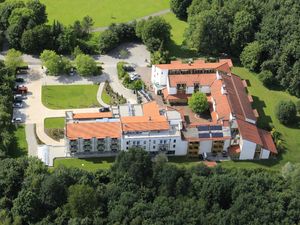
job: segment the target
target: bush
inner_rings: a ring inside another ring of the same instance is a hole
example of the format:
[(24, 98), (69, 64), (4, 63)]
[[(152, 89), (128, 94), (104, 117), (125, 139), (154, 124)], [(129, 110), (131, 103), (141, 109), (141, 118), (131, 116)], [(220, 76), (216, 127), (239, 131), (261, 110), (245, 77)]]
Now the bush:
[(299, 99), (296, 103), (296, 109), (299, 114), (300, 112), (300, 101)]
[(262, 71), (259, 75), (259, 78), (261, 82), (262, 82), (265, 87), (272, 87), (270, 86), (274, 85), (274, 80), (272, 72), (267, 70)]
[(127, 73), (124, 69), (123, 66), (127, 63), (125, 62), (118, 62), (117, 65), (118, 78), (120, 79), (124, 78)]
[(191, 108), (193, 112), (201, 114), (200, 113), (206, 112), (204, 111), (208, 110), (209, 106), (206, 95), (205, 94), (200, 92), (195, 92), (197, 93), (193, 93), (193, 95), (189, 98), (188, 103), (189, 107)]
[(280, 122), (281, 123), (286, 125), (294, 123), (296, 121), (296, 117), (297, 113), (296, 106), (292, 101), (283, 101), (279, 102), (276, 108), (276, 114), (277, 118)]
[(97, 65), (96, 61), (91, 57), (88, 55), (80, 54), (76, 56), (75, 60), (76, 68), (79, 74), (83, 76), (86, 76), (97, 75), (99, 71)]

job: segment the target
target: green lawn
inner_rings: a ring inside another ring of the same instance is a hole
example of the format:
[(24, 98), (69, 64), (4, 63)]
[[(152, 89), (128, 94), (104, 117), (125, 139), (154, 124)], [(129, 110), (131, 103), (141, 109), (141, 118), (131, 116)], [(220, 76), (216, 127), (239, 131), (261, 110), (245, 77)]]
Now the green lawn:
[(100, 105), (96, 97), (98, 89), (98, 85), (53, 85), (49, 86), (42, 86), (42, 103), (47, 107), (51, 109), (65, 109), (80, 108), (95, 107), (99, 107)]
[(180, 20), (172, 13), (169, 13), (162, 16), (171, 26), (172, 27), (171, 32), (171, 42), (166, 44), (169, 52), (171, 57), (172, 56), (178, 58), (190, 58), (197, 57), (198, 55), (195, 51), (185, 48), (182, 44), (184, 40), (184, 34), (185, 30), (188, 26), (187, 22)]
[(16, 140), (16, 144), (13, 148), (12, 146), (12, 151), (10, 152), (10, 156), (13, 157), (18, 157), (27, 155), (28, 148), (27, 139), (26, 141), (25, 126), (23, 125), (19, 125), (15, 131), (14, 134)]
[(253, 107), (257, 109), (260, 116), (258, 121), (258, 125), (263, 128), (273, 126), (280, 132), (285, 143), (286, 150), (281, 156), (278, 160), (272, 160), (252, 162), (228, 162), (222, 163), (223, 166), (228, 167), (243, 167), (250, 168), (259, 167), (275, 169), (280, 169), (285, 163), (290, 162), (295, 163), (300, 162), (300, 119), (298, 115), (298, 120), (293, 127), (287, 127), (279, 123), (279, 122), (276, 118), (274, 110), (277, 103), (282, 100), (288, 100), (297, 101), (297, 98), (292, 96), (287, 93), (282, 91), (272, 90), (265, 88), (259, 80), (257, 75), (248, 71), (247, 69), (239, 67), (235, 67), (233, 70), (234, 73), (238, 75), (242, 78), (248, 80), (249, 84), (248, 90), (253, 97), (254, 101)]
[(71, 0), (41, 0), (41, 2), (45, 4), (47, 9), (49, 23), (53, 23), (53, 20), (57, 20), (67, 25), (71, 24), (76, 20), (81, 20), (84, 16), (88, 15), (93, 18), (95, 27), (107, 26), (112, 23), (117, 23), (130, 21), (169, 8), (169, 0), (113, 0)]
[(101, 99), (102, 97), (103, 102), (109, 105), (111, 104), (111, 96), (107, 94), (106, 89), (105, 91), (105, 87), (102, 92)]
[(63, 129), (65, 124), (65, 118), (63, 117), (56, 117), (54, 118), (46, 118), (44, 121), (44, 127), (47, 129)]
[(63, 165), (67, 167), (75, 167), (89, 171), (94, 171), (100, 169), (109, 169), (112, 165), (115, 159), (114, 157), (105, 157), (101, 158), (97, 158), (81, 159), (72, 158), (68, 159), (69, 158), (59, 159), (55, 159), (54, 163), (54, 167), (58, 167), (59, 165)]

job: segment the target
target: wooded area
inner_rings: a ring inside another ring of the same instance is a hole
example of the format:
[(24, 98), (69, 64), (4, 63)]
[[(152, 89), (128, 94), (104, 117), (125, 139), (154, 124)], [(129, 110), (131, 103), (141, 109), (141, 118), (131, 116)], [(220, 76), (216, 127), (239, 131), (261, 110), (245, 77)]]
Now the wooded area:
[(300, 194), (300, 166), (288, 164), (283, 168), (282, 174), (267, 172), (263, 170), (226, 170), (219, 167), (211, 169), (201, 164), (190, 169), (179, 168), (166, 162), (166, 158), (162, 155), (157, 156), (153, 162), (148, 154), (142, 150), (134, 149), (127, 152), (120, 153), (111, 169), (107, 171), (87, 172), (75, 168), (69, 169), (62, 167), (50, 171), (40, 161), (31, 158), (7, 159), (0, 162), (0, 222), (7, 224), (54, 224), (144, 224), (150, 225), (155, 224), (196, 224), (298, 224), (300, 220)]

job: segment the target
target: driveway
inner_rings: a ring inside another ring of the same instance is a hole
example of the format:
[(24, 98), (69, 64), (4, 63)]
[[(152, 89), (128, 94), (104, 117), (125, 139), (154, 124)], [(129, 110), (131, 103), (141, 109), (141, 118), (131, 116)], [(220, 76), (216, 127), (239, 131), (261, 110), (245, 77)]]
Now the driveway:
[[(120, 61), (124, 61), (135, 64), (139, 67), (146, 67), (150, 59), (150, 55), (145, 46), (140, 44), (127, 43), (122, 45), (107, 55), (93, 57), (98, 61), (104, 63), (103, 68), (103, 74), (99, 76), (85, 78), (78, 76), (46, 76), (41, 67), (41, 63), (39, 59), (26, 55), (23, 56), (24, 60), (30, 65), (30, 74), (22, 76), (26, 78), (26, 85), (29, 91), (27, 98), (24, 103), (24, 108), (14, 110), (14, 116), (22, 117), (29, 128), (31, 125), (36, 124), (36, 133), (39, 139), (46, 144), (52, 146), (65, 146), (64, 140), (56, 141), (49, 137), (44, 131), (44, 119), (50, 117), (64, 117), (66, 111), (74, 111), (75, 113), (84, 112), (97, 112), (98, 108), (71, 109), (55, 110), (48, 109), (42, 104), (41, 97), (41, 90), (43, 85), (70, 85), (89, 84), (102, 83), (108, 79), (113, 90), (123, 96), (132, 103), (136, 103), (136, 97), (134, 93), (122, 85), (118, 78), (116, 64)], [(120, 49), (125, 49), (130, 53), (127, 59), (118, 58)], [(103, 89), (103, 85), (99, 85), (98, 98), (101, 96), (101, 89)], [(32, 135), (31, 129), (28, 129), (27, 135)], [(36, 154), (35, 150), (31, 150), (29, 154)]]

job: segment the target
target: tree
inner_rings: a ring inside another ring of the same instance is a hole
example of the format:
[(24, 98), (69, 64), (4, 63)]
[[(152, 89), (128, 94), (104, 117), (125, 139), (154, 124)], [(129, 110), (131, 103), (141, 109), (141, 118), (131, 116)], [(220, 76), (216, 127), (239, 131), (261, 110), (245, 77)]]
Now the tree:
[(46, 6), (39, 1), (33, 0), (29, 0), (31, 1), (26, 2), (26, 6), (27, 8), (32, 10), (34, 15), (33, 21), (34, 20), (36, 24), (43, 24), (47, 22), (47, 19)]
[(230, 44), (229, 27), (223, 24), (229, 24), (229, 17), (226, 11), (222, 10), (215, 10), (210, 10), (204, 11), (200, 14), (194, 16), (189, 19), (189, 26), (185, 34), (186, 41), (188, 46), (195, 49), (199, 52), (207, 54), (212, 54), (214, 55), (228, 51)]
[(188, 104), (190, 108), (191, 108), (193, 112), (201, 114), (200, 113), (206, 112), (204, 111), (208, 110), (209, 106), (206, 95), (205, 94), (200, 92), (195, 92), (197, 93), (193, 93), (191, 97), (188, 100)]
[(192, 1), (193, 0), (171, 0), (170, 3), (170, 7), (173, 12), (179, 19), (183, 19), (186, 20), (187, 18), (187, 10), (190, 5), (191, 5)]
[(148, 153), (141, 149), (139, 149), (133, 148), (135, 149), (131, 149), (127, 152), (123, 152), (123, 151), (118, 155), (116, 160), (112, 168), (112, 174), (113, 172), (112, 178), (117, 180), (122, 178), (126, 176), (133, 179), (133, 181), (137, 184), (146, 184), (151, 177), (152, 175), (152, 166), (151, 159)]
[(82, 29), (86, 34), (89, 34), (93, 25), (94, 25), (94, 22), (92, 18), (88, 16), (85, 16), (82, 21), (81, 23)]
[(94, 210), (97, 206), (97, 199), (95, 194), (95, 190), (91, 187), (87, 185), (78, 184), (69, 187), (69, 195), (67, 201), (67, 206), (70, 211), (71, 215), (74, 217), (83, 218), (88, 217), (92, 217), (93, 215)]
[(99, 41), (99, 49), (101, 53), (105, 53), (114, 48), (119, 44), (119, 39), (116, 33), (110, 30), (106, 30), (101, 33)]
[(259, 78), (265, 87), (271, 87), (273, 84), (274, 86), (275, 80), (271, 71), (268, 71), (264, 70), (259, 74)]
[(234, 17), (234, 20), (231, 33), (231, 40), (234, 53), (235, 51), (238, 55), (246, 45), (246, 44), (251, 42), (254, 38), (255, 30), (255, 25), (256, 19), (255, 21), (255, 16), (246, 11), (242, 10), (242, 11), (236, 13)]
[(34, 27), (34, 28), (27, 30), (22, 34), (21, 43), (21, 47), (25, 52), (30, 53), (37, 54), (41, 53), (44, 49), (51, 49), (53, 45), (52, 40), (52, 38), (51, 27), (43, 24), (44, 25), (39, 25)]
[[(166, 22), (166, 20), (161, 17), (152, 17), (145, 21), (142, 21), (144, 20), (138, 22), (136, 26), (138, 31), (137, 36), (141, 38), (151, 52), (157, 51), (161, 46), (170, 40), (170, 36), (171, 34), (170, 32), (171, 28), (170, 24)], [(154, 46), (153, 43), (157, 43)]]
[(263, 49), (262, 45), (257, 41), (256, 41), (249, 43), (244, 49), (240, 56), (240, 59), (243, 65), (244, 66), (250, 70), (255, 72), (259, 71), (259, 67), (261, 63), (261, 61)]
[(291, 101), (280, 101), (276, 107), (276, 111), (275, 109), (277, 119), (283, 124), (288, 125), (294, 123), (295, 123), (296, 119), (297, 112), (295, 103)]
[(21, 52), (14, 49), (9, 49), (5, 57), (5, 66), (11, 71), (14, 73), (16, 72), (17, 68), (22, 66), (24, 63), (23, 59), (22, 58), (22, 54)]
[(49, 50), (45, 50), (41, 53), (40, 57), (44, 66), (47, 68), (49, 74), (53, 75), (57, 75), (69, 73), (72, 66), (70, 60), (65, 57), (57, 55), (54, 51)]
[(83, 54), (80, 54), (76, 56), (75, 60), (76, 68), (79, 74), (83, 76), (87, 76), (96, 75), (98, 72), (97, 64), (95, 60), (91, 57), (87, 55)]
[(12, 209), (12, 212), (15, 218), (17, 216), (21, 217), (22, 221), (34, 222), (37, 221), (40, 216), (41, 212), (43, 211), (39, 210), (41, 205), (36, 193), (24, 189), (20, 192), (19, 192), (18, 196), (14, 201), (13, 203), (14, 205)]

